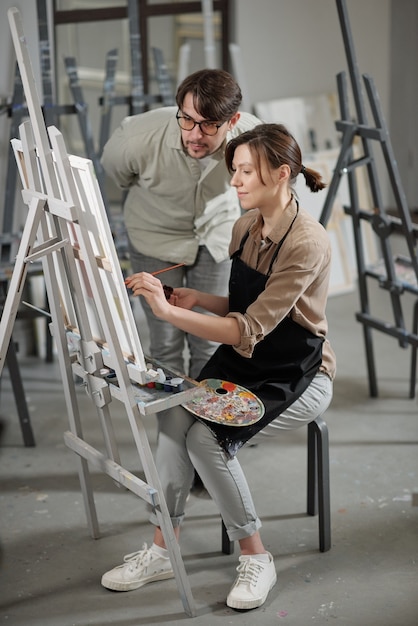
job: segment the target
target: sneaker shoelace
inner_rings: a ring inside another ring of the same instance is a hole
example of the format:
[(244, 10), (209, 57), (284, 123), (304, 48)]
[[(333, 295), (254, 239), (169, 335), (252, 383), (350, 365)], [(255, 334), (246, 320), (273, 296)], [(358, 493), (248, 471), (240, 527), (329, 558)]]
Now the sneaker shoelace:
[(152, 559), (152, 551), (148, 548), (146, 543), (144, 543), (141, 550), (134, 552), (124, 556), (124, 562), (130, 564), (128, 568), (132, 571), (141, 567), (145, 568), (151, 563)]
[(245, 559), (238, 565), (237, 570), (239, 575), (237, 581), (236, 585), (243, 584), (248, 584), (251, 586), (255, 586), (257, 583), (259, 574), (264, 569), (261, 563), (254, 559)]

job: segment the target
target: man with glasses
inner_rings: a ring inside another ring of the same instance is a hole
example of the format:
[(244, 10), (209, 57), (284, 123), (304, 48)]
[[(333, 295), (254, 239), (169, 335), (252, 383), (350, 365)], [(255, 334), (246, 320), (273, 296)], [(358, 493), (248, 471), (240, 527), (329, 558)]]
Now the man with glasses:
[[(235, 190), (230, 185), (230, 176), (225, 165), (224, 148), (230, 139), (252, 128), (260, 122), (255, 116), (238, 110), (242, 100), (240, 87), (229, 73), (215, 69), (203, 69), (192, 74), (179, 85), (176, 95), (177, 107), (164, 107), (126, 118), (105, 145), (102, 160), (103, 167), (119, 186), (128, 190), (124, 208), (125, 222), (129, 240), (130, 258), (133, 273), (144, 271), (151, 273), (175, 264), (184, 263), (184, 266), (172, 270), (163, 281), (174, 287), (186, 286), (210, 293), (227, 294), (230, 268), (228, 250), (233, 224), (241, 213)], [(142, 301), (150, 332), (150, 354), (168, 367), (196, 378), (216, 348), (216, 344), (188, 335), (155, 317), (146, 302)]]

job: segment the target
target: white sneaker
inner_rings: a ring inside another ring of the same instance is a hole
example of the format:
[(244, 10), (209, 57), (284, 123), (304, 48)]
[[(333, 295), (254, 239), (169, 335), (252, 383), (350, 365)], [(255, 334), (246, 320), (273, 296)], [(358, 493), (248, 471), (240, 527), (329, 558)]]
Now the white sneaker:
[(226, 603), (230, 607), (236, 609), (252, 609), (261, 606), (265, 601), (269, 592), (277, 581), (277, 576), (272, 555), (268, 552), (269, 562), (265, 563), (249, 556), (239, 556), (240, 563), (237, 568), (238, 575), (228, 595)]
[(171, 563), (169, 558), (161, 556), (151, 548), (147, 548), (147, 544), (143, 544), (142, 550), (129, 554), (124, 557), (124, 563), (107, 572), (102, 576), (101, 583), (106, 588), (116, 591), (130, 591), (141, 587), (150, 582), (173, 578), (174, 574)]

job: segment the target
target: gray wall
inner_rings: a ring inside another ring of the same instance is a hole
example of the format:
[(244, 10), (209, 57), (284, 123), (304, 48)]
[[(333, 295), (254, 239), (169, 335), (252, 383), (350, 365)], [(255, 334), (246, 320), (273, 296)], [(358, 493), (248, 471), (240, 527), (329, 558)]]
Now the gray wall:
[(418, 91), (418, 74), (417, 70), (418, 48), (418, 0), (402, 0), (392, 3), (391, 18), (391, 39), (393, 43), (391, 51), (391, 75), (389, 105), (391, 138), (409, 207), (418, 213), (418, 118), (417, 113)]
[[(335, 90), (335, 75), (346, 68), (345, 55), (335, 0), (236, 0), (236, 41), (240, 46), (252, 101), (283, 97), (312, 95)], [(389, 28), (390, 0), (346, 0), (360, 72), (371, 74), (378, 85), (383, 104), (387, 111), (390, 47)]]
[[(243, 73), (241, 77), (246, 99), (250, 107), (254, 102), (285, 97), (314, 95), (337, 90), (335, 79), (337, 73), (346, 69), (346, 62), (335, 0), (236, 0), (233, 4), (233, 40), (239, 47)], [(360, 72), (370, 74), (374, 79), (380, 95), (384, 115), (389, 118), (391, 50), (391, 0), (346, 0)], [(3, 68), (0, 81), (0, 96), (11, 95), (14, 55), (7, 18), (7, 7), (16, 5), (21, 11), (27, 40), (33, 55), (33, 62), (37, 76), (39, 64), (36, 46), (37, 35), (36, 0), (19, 1), (1, 0), (0, 47)], [(152, 22), (150, 46), (162, 47), (168, 57), (167, 45), (174, 46), (172, 33), (167, 34), (170, 22), (160, 18)], [(88, 38), (92, 43), (90, 57), (99, 56), (101, 68), (105, 65), (100, 46), (106, 51), (120, 43), (112, 40), (111, 33), (105, 32), (103, 23), (99, 28), (103, 35)], [(0, 185), (4, 186), (8, 145), (9, 122), (3, 115), (0, 119)], [(91, 109), (92, 125), (95, 130), (98, 124), (98, 113)], [(403, 3), (410, 0), (398, 0), (394, 5), (397, 12), (402, 10)], [(86, 48), (86, 37), (82, 37), (83, 47)], [(0, 212), (3, 203), (0, 198)], [(173, 68), (172, 60), (167, 59)]]

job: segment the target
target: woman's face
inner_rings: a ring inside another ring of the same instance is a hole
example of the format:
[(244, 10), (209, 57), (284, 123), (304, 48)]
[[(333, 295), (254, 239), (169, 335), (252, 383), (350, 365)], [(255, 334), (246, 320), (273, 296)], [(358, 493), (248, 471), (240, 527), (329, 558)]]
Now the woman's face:
[(278, 186), (277, 182), (278, 178), (273, 171), (269, 170), (265, 164), (261, 162), (261, 175), (264, 182), (260, 180), (251, 152), (247, 144), (242, 144), (236, 148), (232, 164), (233, 170), (233, 175), (230, 184), (236, 188), (238, 196), (242, 209), (246, 210), (257, 208), (261, 210), (277, 203)]

